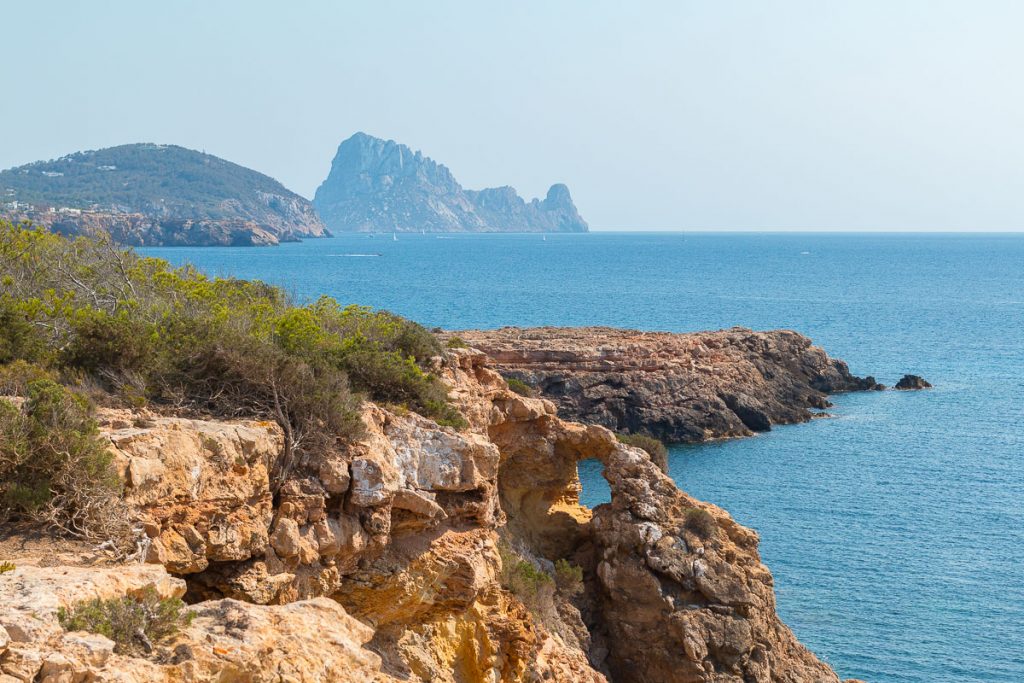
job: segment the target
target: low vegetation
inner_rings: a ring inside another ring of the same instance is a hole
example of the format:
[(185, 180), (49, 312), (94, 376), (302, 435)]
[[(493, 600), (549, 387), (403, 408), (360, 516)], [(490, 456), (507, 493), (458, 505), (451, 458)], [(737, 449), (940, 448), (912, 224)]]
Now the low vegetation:
[(174, 268), (163, 260), (143, 257), (100, 238), (67, 239), (36, 228), (0, 221), (0, 392), (9, 395), (32, 395), (23, 410), (6, 403), (0, 415), (4, 431), (0, 469), (1, 504), (5, 515), (47, 520), (72, 533), (95, 536), (101, 516), (91, 503), (114, 486), (89, 417), (89, 402), (132, 407), (147, 405), (216, 415), (274, 419), (285, 433), (285, 452), (273, 475), (278, 486), (302, 458), (359, 434), (358, 406), (363, 397), (406, 407), (454, 428), (466, 425), (463, 417), (449, 404), (446, 387), (431, 371), (432, 359), (444, 352), (436, 338), (421, 326), (389, 313), (358, 306), (343, 306), (327, 296), (305, 305), (294, 304), (283, 290), (258, 281), (208, 277), (190, 267)]
[(546, 571), (533, 562), (519, 555), (503, 540), (498, 546), (501, 559), (501, 570), (500, 579), (501, 585), (512, 593), (535, 615), (550, 626), (558, 627), (557, 607), (555, 599), (556, 595), (568, 600), (583, 592), (583, 569), (562, 558), (555, 562), (553, 574)]
[(710, 513), (703, 509), (699, 508), (690, 508), (685, 515), (685, 527), (701, 538), (705, 540), (712, 537), (717, 532), (718, 525), (715, 519)]
[(505, 379), (509, 389), (517, 394), (528, 397), (535, 397), (537, 394), (536, 390), (530, 385), (523, 380), (513, 377), (506, 377)]
[(87, 631), (105, 636), (115, 642), (115, 651), (124, 655), (142, 655), (151, 653), (156, 645), (170, 638), (191, 622), (193, 615), (179, 598), (161, 598), (151, 586), (139, 596), (129, 596), (107, 599), (96, 599), (76, 604), (71, 609), (59, 608), (58, 619), (66, 631)]
[(583, 572), (582, 567), (575, 565), (564, 559), (559, 559), (554, 566), (555, 572), (554, 577), (557, 589), (559, 593), (567, 597), (573, 597), (582, 593), (584, 589), (583, 582)]
[(16, 565), (13, 563), (8, 561), (0, 562), (0, 575), (7, 573), (12, 572), (16, 569)]
[(448, 339), (445, 345), (446, 347), (451, 349), (468, 348), (468, 344), (460, 336), (454, 335)]
[(653, 437), (643, 434), (625, 434), (619, 433), (615, 435), (619, 441), (628, 445), (640, 448), (645, 451), (650, 455), (651, 459), (662, 471), (667, 473), (668, 467), (668, 452), (666, 447), (663, 442)]
[(27, 399), (20, 407), (6, 400), (0, 400), (0, 520), (41, 522), (75, 536), (91, 538), (101, 535), (117, 535), (125, 529), (126, 522), (118, 497), (120, 482), (112, 464), (112, 457), (91, 416), (91, 405), (84, 397), (48, 379), (35, 379), (27, 385)]

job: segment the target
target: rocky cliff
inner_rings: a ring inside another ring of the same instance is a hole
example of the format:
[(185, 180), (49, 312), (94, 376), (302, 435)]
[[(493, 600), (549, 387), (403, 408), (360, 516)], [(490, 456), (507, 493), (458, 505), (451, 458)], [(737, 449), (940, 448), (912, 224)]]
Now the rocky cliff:
[[(274, 423), (193, 419), (124, 410), (103, 410), (100, 418), (124, 484), (124, 498), (137, 523), (136, 564), (90, 551), (77, 555), (19, 553), (10, 543), (0, 548), (18, 567), (0, 575), (0, 681), (449, 681), (704, 681), (746, 683), (839, 681), (834, 672), (798, 643), (775, 613), (771, 574), (758, 558), (756, 534), (732, 521), (726, 512), (681, 493), (643, 451), (618, 442), (607, 428), (564, 421), (552, 401), (515, 394), (479, 351), (459, 348), (436, 365), (469, 426), (458, 431), (401, 409), (365, 404), (362, 437), (298, 464), (277, 491), (268, 475), (282, 455), (282, 434)], [(121, 654), (105, 636), (61, 629), (57, 610), (88, 598), (139, 594), (184, 595), (195, 618), (146, 657)], [(531, 593), (506, 581), (512, 552), (531, 568), (527, 576), (551, 573), (561, 559), (582, 568), (582, 591)], [(592, 511), (580, 505), (577, 462), (599, 458), (611, 489), (611, 502)]]
[(91, 234), (103, 230), (120, 243), (135, 246), (172, 245), (262, 245), (326, 235), (326, 228), (308, 201), (267, 176), (211, 155), (172, 145), (135, 144), (72, 154), (53, 161), (38, 162), (0, 172), (0, 213), (16, 220), (27, 219), (65, 234)]
[(678, 334), (589, 327), (585, 328), (506, 328), (488, 331), (459, 331), (458, 336), (487, 353), (501, 373), (524, 381), (558, 404), (561, 415), (628, 433), (645, 432), (669, 442), (693, 442), (717, 438), (743, 436), (770, 429), (772, 425), (807, 421), (829, 406), (827, 393), (883, 388), (872, 378), (853, 377), (844, 361), (831, 358), (806, 337), (791, 331), (756, 332), (741, 328), (712, 332)]
[(328, 177), (318, 189), (313, 201), (317, 210), (331, 230), (370, 232), (378, 231), (485, 232), (586, 232), (588, 227), (577, 211), (565, 184), (553, 185), (543, 200), (525, 201), (509, 186), (473, 191), (463, 189), (446, 167), (401, 144), (357, 133), (339, 145)]

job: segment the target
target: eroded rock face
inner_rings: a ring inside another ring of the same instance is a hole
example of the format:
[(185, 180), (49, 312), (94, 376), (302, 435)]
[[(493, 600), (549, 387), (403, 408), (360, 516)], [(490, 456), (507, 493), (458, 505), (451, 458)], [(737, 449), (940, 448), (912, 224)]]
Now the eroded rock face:
[(612, 489), (612, 503), (597, 507), (591, 527), (596, 559), (598, 630), (606, 630), (609, 645), (608, 664), (615, 680), (683, 682), (708, 681), (746, 683), (839, 681), (834, 671), (801, 645), (776, 615), (772, 575), (758, 558), (756, 533), (735, 523), (724, 511), (686, 496), (639, 450), (623, 446), (615, 449), (605, 463), (605, 475)]
[(742, 436), (770, 429), (772, 425), (807, 421), (815, 415), (811, 410), (829, 407), (828, 393), (882, 388), (871, 378), (853, 377), (843, 361), (833, 359), (804, 336), (790, 331), (756, 332), (740, 328), (714, 332), (675, 334), (592, 327), (584, 328), (505, 328), (489, 331), (460, 331), (458, 336), (488, 354), (499, 372), (522, 380), (538, 388), (542, 395), (555, 401), (562, 416), (629, 433), (645, 432), (669, 442), (693, 442), (716, 438)]
[(62, 683), (80, 681), (104, 681), (132, 683), (231, 681), (254, 683), (289, 681), (297, 683), (322, 683), (342, 681), (382, 683), (395, 680), (382, 671), (380, 657), (364, 647), (374, 631), (347, 614), (337, 602), (323, 597), (270, 608), (228, 599), (200, 603), (190, 607), (194, 619), (167, 642), (159, 644), (153, 657), (145, 659), (115, 654), (115, 643), (102, 635), (64, 631), (57, 618), (57, 609), (95, 598), (117, 598), (152, 589), (162, 598), (179, 597), (185, 592), (185, 581), (169, 576), (163, 568), (155, 565), (131, 565), (104, 569), (75, 567), (54, 568), (20, 567), (0, 580), (0, 631), (10, 634), (9, 643), (0, 642), (0, 680)]
[[(513, 394), (482, 352), (459, 348), (436, 366), (469, 426), (458, 432), (411, 413), (401, 414), (368, 403), (363, 411), (364, 435), (357, 441), (300, 462), (275, 493), (268, 480), (283, 447), (275, 425), (253, 421), (219, 422), (105, 411), (100, 416), (126, 483), (125, 498), (144, 530), (149, 564), (111, 568), (26, 568), (0, 578), (0, 605), (42, 604), (39, 615), (19, 608), (13, 619), (0, 607), (2, 666), (27, 680), (63, 681), (69, 672), (102, 680), (264, 681), (393, 680), (455, 683), (522, 681), (836, 681), (835, 674), (799, 644), (775, 614), (771, 575), (758, 559), (756, 534), (734, 523), (725, 512), (687, 497), (640, 450), (620, 444), (607, 428), (560, 420), (554, 401)], [(82, 634), (64, 634), (55, 623), (56, 606), (96, 595), (126, 594), (161, 581), (163, 594), (183, 594), (199, 615), (159, 659), (125, 661)], [(565, 557), (583, 567), (586, 590), (573, 600), (560, 595), (544, 616), (532, 613), (500, 583), (499, 538), (518, 547), (542, 569)], [(600, 458), (612, 491), (612, 502), (591, 511), (579, 504), (578, 461)], [(81, 649), (98, 652), (88, 665)]]

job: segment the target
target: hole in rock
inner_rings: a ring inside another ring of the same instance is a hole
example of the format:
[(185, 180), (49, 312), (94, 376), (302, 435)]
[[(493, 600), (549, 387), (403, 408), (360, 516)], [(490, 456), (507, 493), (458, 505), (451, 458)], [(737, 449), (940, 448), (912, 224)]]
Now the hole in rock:
[(610, 488), (603, 475), (603, 464), (598, 459), (586, 459), (577, 463), (579, 477), (582, 488), (580, 495), (580, 503), (592, 509), (599, 505), (610, 502), (611, 498)]

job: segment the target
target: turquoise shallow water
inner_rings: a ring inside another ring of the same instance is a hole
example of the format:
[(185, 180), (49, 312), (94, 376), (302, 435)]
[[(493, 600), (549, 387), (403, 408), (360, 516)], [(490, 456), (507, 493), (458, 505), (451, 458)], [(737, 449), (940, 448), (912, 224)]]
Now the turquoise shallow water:
[[(425, 323), (449, 328), (597, 324), (681, 331), (744, 325), (758, 329), (785, 327), (803, 332), (861, 373), (891, 384), (905, 372), (919, 373), (937, 385), (929, 392), (852, 394), (834, 398), (836, 418), (782, 428), (755, 438), (671, 449), (670, 473), (690, 493), (720, 505), (761, 534), (763, 558), (775, 573), (779, 612), (801, 640), (845, 676), (880, 682), (1024, 682), (1024, 235), (633, 234), (582, 235), (398, 236), (347, 236), (264, 249), (147, 249), (146, 253), (196, 265), (211, 273), (259, 278), (286, 286), (301, 299), (326, 292), (342, 300), (387, 308)], [(585, 501), (596, 505), (608, 496), (596, 462), (581, 464)]]

